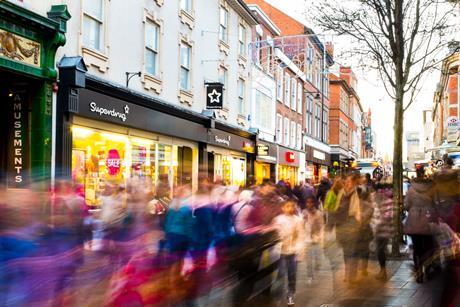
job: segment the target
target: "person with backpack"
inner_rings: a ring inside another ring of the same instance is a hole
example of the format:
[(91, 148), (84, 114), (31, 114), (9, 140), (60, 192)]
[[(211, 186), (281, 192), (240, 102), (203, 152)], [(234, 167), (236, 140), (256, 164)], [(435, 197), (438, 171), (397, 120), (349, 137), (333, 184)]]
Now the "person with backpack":
[(414, 267), (416, 275), (416, 282), (422, 283), (426, 274), (429, 270), (431, 263), (432, 257), (436, 247), (435, 241), (430, 223), (437, 222), (437, 214), (433, 197), (433, 183), (431, 179), (425, 178), (423, 169), (417, 169), (417, 178), (413, 180), (412, 184), (407, 193), (405, 200), (405, 208), (408, 213), (404, 226), (404, 233), (410, 236), (413, 243), (413, 253)]

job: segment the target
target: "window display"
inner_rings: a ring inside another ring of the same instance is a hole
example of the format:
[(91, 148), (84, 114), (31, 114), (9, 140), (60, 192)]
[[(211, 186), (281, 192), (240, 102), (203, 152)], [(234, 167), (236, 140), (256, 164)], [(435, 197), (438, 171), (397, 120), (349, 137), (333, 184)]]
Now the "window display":
[(141, 138), (79, 126), (73, 126), (72, 176), (74, 182), (85, 185), (85, 195), (88, 205), (96, 207), (100, 206), (99, 196), (104, 189), (105, 183), (109, 181), (113, 183), (124, 184), (127, 179), (134, 177), (146, 179), (153, 186), (157, 186), (159, 178), (167, 178), (171, 194), (173, 186), (181, 184), (181, 175), (177, 167), (185, 162), (179, 161), (178, 150), (180, 146), (160, 144), (156, 141), (145, 138)]

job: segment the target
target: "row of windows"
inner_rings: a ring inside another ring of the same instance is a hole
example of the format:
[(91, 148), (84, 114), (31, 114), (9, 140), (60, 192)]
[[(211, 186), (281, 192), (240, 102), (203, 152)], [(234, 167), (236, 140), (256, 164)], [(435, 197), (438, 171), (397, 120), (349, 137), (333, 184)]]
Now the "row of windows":
[[(98, 51), (103, 51), (102, 44), (104, 37), (103, 29), (104, 15), (104, 6), (105, 0), (83, 0), (83, 42), (84, 46)], [(145, 26), (145, 70), (147, 74), (155, 77), (159, 77), (159, 46), (160, 26), (152, 20), (147, 19)], [(183, 90), (189, 91), (191, 86), (191, 64), (192, 46), (182, 41), (180, 48), (180, 85)], [(222, 6), (220, 8), (220, 22), (219, 37), (223, 42), (228, 42), (228, 10)], [(246, 53), (246, 38), (247, 34), (246, 29), (241, 23), (238, 30), (239, 40), (239, 51), (242, 55)], [(180, 0), (180, 8), (185, 11), (191, 13), (192, 7), (192, 0)], [(242, 99), (240, 94), (240, 107)], [(244, 85), (239, 85), (239, 88), (244, 87)]]
[(276, 90), (277, 100), (284, 102), (285, 105), (293, 110), (301, 114), (302, 112), (302, 101), (303, 89), (302, 82), (300, 82), (295, 78), (286, 72), (283, 75), (282, 67), (277, 67)]
[(302, 126), (294, 121), (290, 121), (289, 118), (281, 116), (280, 114), (277, 114), (276, 140), (280, 144), (284, 144), (285, 146), (289, 146), (293, 148), (302, 149)]

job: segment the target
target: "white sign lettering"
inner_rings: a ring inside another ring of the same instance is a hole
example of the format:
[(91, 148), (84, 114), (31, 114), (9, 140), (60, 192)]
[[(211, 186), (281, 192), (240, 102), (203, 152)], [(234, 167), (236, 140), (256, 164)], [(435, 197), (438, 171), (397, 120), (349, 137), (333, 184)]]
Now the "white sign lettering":
[(129, 113), (129, 106), (125, 104), (124, 111), (120, 112), (114, 109), (116, 108), (109, 109), (102, 107), (98, 106), (96, 102), (91, 102), (89, 106), (90, 106), (90, 111), (99, 114), (99, 116), (106, 115), (111, 117), (118, 118), (125, 122)]
[(220, 138), (217, 136), (215, 136), (215, 142), (221, 144), (223, 144), (229, 147), (230, 145), (231, 136), (227, 136), (227, 138), (226, 139), (222, 138)]
[(22, 127), (22, 103), (19, 96), (17, 94), (14, 99), (13, 108), (14, 112), (13, 113), (13, 117), (15, 120), (13, 123), (14, 130), (13, 147), (14, 156), (13, 161), (13, 167), (15, 170), (16, 174), (14, 178), (14, 183), (22, 183), (23, 181), (22, 171), (23, 167), (22, 140), (22, 135), (21, 131)]

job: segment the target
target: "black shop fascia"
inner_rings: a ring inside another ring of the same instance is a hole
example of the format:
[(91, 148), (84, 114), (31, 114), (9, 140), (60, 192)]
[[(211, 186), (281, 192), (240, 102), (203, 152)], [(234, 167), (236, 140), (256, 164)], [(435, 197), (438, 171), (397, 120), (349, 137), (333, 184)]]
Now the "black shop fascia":
[(160, 99), (137, 92), (86, 73), (86, 67), (81, 57), (73, 57), (60, 60), (60, 80), (58, 98), (56, 133), (56, 152), (61, 153), (56, 156), (57, 177), (70, 178), (72, 174), (73, 152), (72, 128), (76, 123), (88, 121), (114, 127), (125, 127), (166, 136), (191, 142), (198, 148), (198, 162), (200, 171), (208, 171), (208, 146), (224, 148), (253, 156), (255, 135), (221, 122), (216, 122), (215, 119), (183, 108), (177, 107)]

